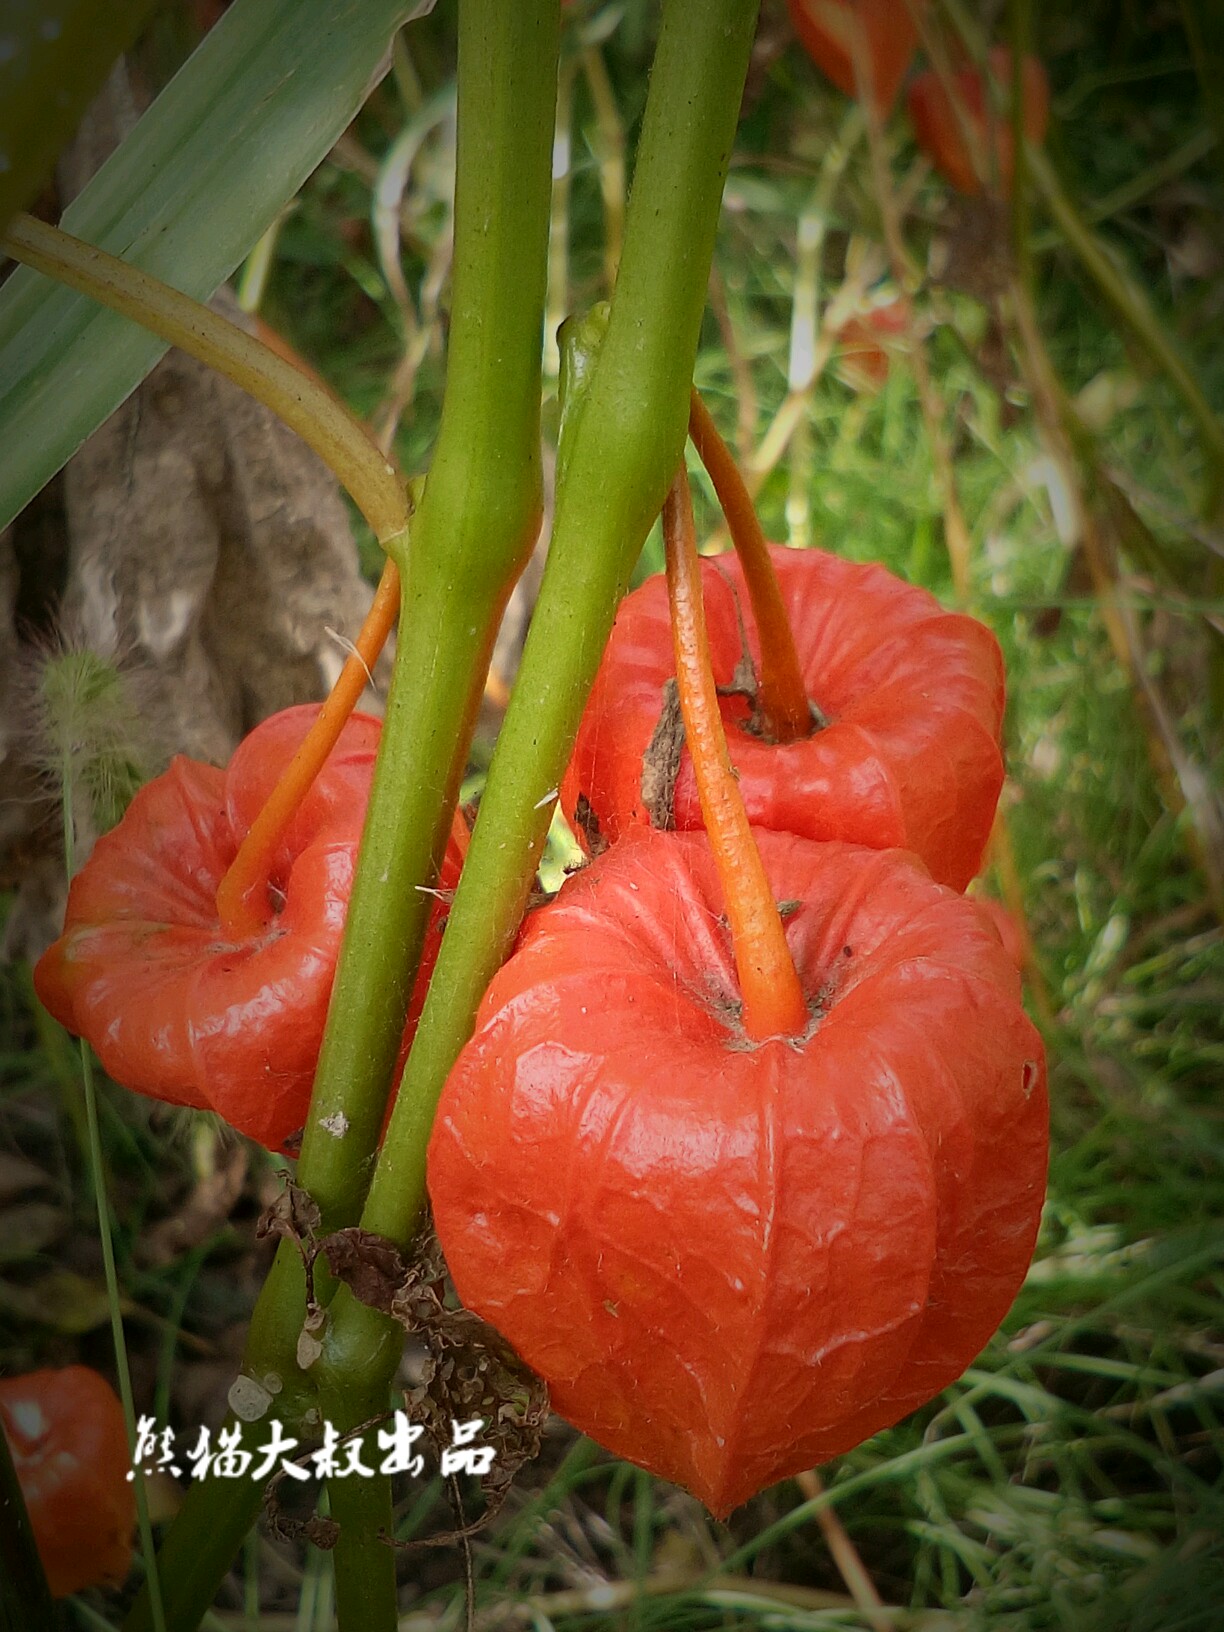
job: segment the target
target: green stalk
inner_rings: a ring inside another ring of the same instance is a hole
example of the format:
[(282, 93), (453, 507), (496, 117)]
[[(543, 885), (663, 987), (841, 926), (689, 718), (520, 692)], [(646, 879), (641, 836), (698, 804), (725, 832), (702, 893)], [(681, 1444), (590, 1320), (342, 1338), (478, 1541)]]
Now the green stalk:
[(36, 1546), (32, 1528), (4, 1429), (0, 1424), (0, 1632), (54, 1632), (55, 1617), (47, 1581)]
[[(136, 1418), (113, 1242), (112, 1224), (97, 1108), (97, 1098), (92, 1056), (85, 1038), (79, 1040), (79, 1068), (85, 1108), (88, 1164), (95, 1200), (114, 1356), (128, 1443), (134, 1457), (137, 1440)], [(135, 1500), (153, 1632), (167, 1632), (158, 1563), (144, 1480), (138, 1470), (135, 1481)], [(75, 872), (75, 779), (71, 747), (62, 754), (60, 775), (63, 855), (66, 877), (71, 881)]]
[(15, 259), (115, 311), (211, 367), (259, 400), (308, 443), (348, 490), (381, 542), (392, 540), (406, 528), (409, 513), (403, 481), (352, 414), (328, 389), (216, 312), (126, 262), (29, 216), (18, 216), (0, 240), (0, 248)]
[[(417, 960), (432, 899), (417, 886), (431, 884), (445, 846), (497, 625), (506, 600), (534, 545), (543, 511), (539, 434), (541, 349), (559, 7), (556, 0), (464, 0), (460, 15), (459, 135), (451, 329), (445, 398), (437, 447), (407, 550), (395, 550), (404, 584), (399, 647), (361, 855), (298, 1174), (324, 1212), (324, 1229), (354, 1221), (362, 1205), (402, 1030), (408, 980)], [(348, 1117), (349, 1130), (339, 1138), (321, 1124), (338, 1111)]]
[[(540, 370), (559, 6), (556, 0), (464, 0), (460, 20), (459, 135), (451, 328), (446, 391), (437, 447), (410, 539), (392, 546), (403, 580), (400, 637), (359, 862), (297, 1176), (321, 1208), (324, 1232), (355, 1222), (368, 1182), (431, 898), (418, 887), (431, 883), (445, 844), (493, 640), (506, 599), (534, 544), (543, 507), (539, 442)], [(302, 1268), (296, 1249), (285, 1245), (278, 1255), (253, 1317), (243, 1370), (257, 1380), (276, 1374), (276, 1414), (301, 1428), (308, 1412), (319, 1413), (342, 1431), (375, 1413), (400, 1352), (400, 1334), (384, 1325), (367, 1355), (368, 1374), (337, 1379), (296, 1366), (296, 1343), (306, 1308)], [(259, 1492), (212, 1481), (194, 1485), (168, 1540), (178, 1571), (166, 1583), (173, 1632), (196, 1626), (258, 1506)], [(348, 1478), (331, 1486), (332, 1513), (342, 1528), (336, 1556), (339, 1625), (372, 1632), (394, 1625), (394, 1553), (361, 1533), (373, 1511), (388, 1513), (385, 1481)], [(146, 1632), (147, 1606), (142, 1598), (127, 1621), (129, 1632)]]
[(1207, 466), (1207, 514), (1216, 512), (1224, 485), (1224, 423), (1215, 415), (1196, 377), (1139, 287), (1081, 218), (1044, 151), (1030, 143), (1023, 144), (1024, 163), (1062, 235), (1099, 290), (1159, 370), (1164, 373), (1182, 397), (1196, 425)]
[[(339, 1538), (331, 1556), (334, 1573), (335, 1598), (338, 1632), (396, 1632), (397, 1618), (395, 1570), (396, 1552), (380, 1537), (394, 1534), (394, 1519), (390, 1477), (378, 1474), (373, 1477), (348, 1476), (328, 1483), (329, 1515), (339, 1526)], [(366, 1395), (352, 1394), (337, 1404), (359, 1421), (366, 1421), (388, 1410), (388, 1394), (381, 1367)], [(378, 1451), (365, 1450), (366, 1464), (377, 1468)], [(395, 1345), (394, 1366), (402, 1349), (401, 1332)], [(362, 1444), (376, 1443), (373, 1432)], [(335, 1420), (324, 1406), (327, 1420)]]
[[(410, 1240), (424, 1199), (425, 1152), (436, 1102), (454, 1059), (469, 1035), (480, 997), (512, 945), (549, 825), (554, 798), (619, 599), (683, 454), (691, 382), (726, 168), (732, 146), (756, 14), (755, 0), (666, 0), (647, 103), (619, 273), (604, 341), (576, 415), (558, 489), (549, 559), (515, 687), (490, 770), (473, 839), (424, 1012), (362, 1220), (364, 1226), (401, 1243)], [(334, 1303), (322, 1365), (339, 1376), (360, 1369), (386, 1320), (341, 1290)]]
[[(389, 712), (298, 1174), (327, 1214), (342, 1206), (346, 1223), (359, 1208), (394, 1071), (406, 999), (433, 899), (415, 886), (431, 883), (445, 846), (492, 645), (506, 600), (534, 545), (543, 511), (540, 436), (541, 354), (559, 22), (559, 0), (465, 0), (460, 9), (453, 319), (441, 430), (409, 552), (399, 563), (404, 585), (401, 648), (415, 683), (406, 687), (397, 656), (395, 721)], [(381, 1477), (334, 1481), (329, 1496), (340, 1533), (334, 1556), (339, 1632), (377, 1632), (396, 1625), (395, 1553), (376, 1538), (391, 1525), (390, 1481)], [(384, 1325), (353, 1374), (323, 1370), (318, 1382), (322, 1415), (343, 1431), (384, 1409), (403, 1334)], [(347, 1115), (356, 1153), (326, 1129)]]
[[(167, 1632), (194, 1632), (204, 1617), (233, 1558), (237, 1556), (260, 1511), (264, 1488), (250, 1479), (209, 1479), (192, 1483), (181, 1510), (168, 1530), (157, 1556)], [(123, 1624), (125, 1632), (150, 1632), (154, 1625), (147, 1583), (142, 1589)]]

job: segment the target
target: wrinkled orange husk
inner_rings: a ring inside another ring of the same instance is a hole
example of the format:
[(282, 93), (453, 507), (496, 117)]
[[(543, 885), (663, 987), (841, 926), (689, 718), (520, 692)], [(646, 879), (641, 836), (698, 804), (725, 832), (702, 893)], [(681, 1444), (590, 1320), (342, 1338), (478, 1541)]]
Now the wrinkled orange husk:
[(520, 948), (495, 979), (443, 1095), (429, 1152), (429, 1186), (437, 1230), (463, 1302), (494, 1324), (549, 1385), (556, 1410), (611, 1451), (689, 1488), (720, 1516), (768, 1484), (841, 1453), (932, 1397), (968, 1366), (1008, 1311), (1033, 1251), (1046, 1178), (1047, 1113), (1043, 1046), (1020, 1006), (1018, 975), (976, 905), (935, 884), (912, 856), (757, 833), (775, 896), (789, 903), (786, 934), (813, 1011), (809, 1036), (751, 1045), (743, 1035), (721, 899), (705, 836), (635, 829), (530, 918)]
[[(318, 711), (308, 704), (272, 716), (242, 741), (225, 771), (181, 757), (137, 794), (119, 827), (102, 837), (70, 889), (64, 933), (35, 967), (35, 986), (45, 1006), (68, 1029), (88, 1039), (109, 1075), (131, 1090), (174, 1104), (214, 1110), (239, 1131), (274, 1150), (287, 1144), (304, 1123), (333, 982), (380, 731), (378, 720), (355, 713), (287, 829), (273, 857), (265, 923), (255, 934), (229, 935), (219, 922), (215, 893), (243, 837)], [(408, 1041), (438, 949), (444, 907), (435, 907), (404, 1039)], [(452, 837), (440, 883), (453, 889), (462, 863)]]
[[(818, 550), (797, 551), (775, 546), (771, 550), (809, 696), (828, 722), (810, 736), (787, 744), (768, 743), (745, 729), (750, 709), (742, 697), (724, 696), (721, 707), (741, 793), (753, 824), (818, 840), (839, 839), (878, 848), (902, 847), (918, 853), (938, 881), (963, 890), (980, 866), (1004, 778), (1000, 736), (1005, 696), (1003, 661), (995, 636), (975, 618), (945, 611), (933, 596), (876, 566), (855, 564)], [(581, 836), (596, 825), (603, 840), (615, 841), (633, 822), (649, 819), (643, 799), (643, 760), (659, 719), (665, 682), (675, 671), (665, 582), (656, 576), (622, 602), (562, 786), (562, 809)], [(702, 561), (703, 591), (715, 680), (727, 688), (741, 659), (745, 625), (750, 652), (759, 654), (742, 572), (734, 556)], [(701, 814), (688, 751), (683, 752), (675, 785), (674, 823), (681, 830), (701, 827)]]

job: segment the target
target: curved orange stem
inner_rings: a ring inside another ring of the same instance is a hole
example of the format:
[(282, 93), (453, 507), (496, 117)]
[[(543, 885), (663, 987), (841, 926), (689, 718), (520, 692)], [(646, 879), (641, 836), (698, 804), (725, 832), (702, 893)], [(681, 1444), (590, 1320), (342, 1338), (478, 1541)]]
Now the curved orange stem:
[(386, 560), (375, 596), (356, 642), (318, 716), (244, 838), (215, 894), (222, 931), (236, 938), (257, 933), (267, 923), (266, 885), (274, 850), (336, 742), (363, 691), (395, 620), (400, 598), (399, 574), (393, 562)]
[(690, 398), (689, 434), (712, 481), (745, 576), (758, 633), (761, 654), (757, 704), (767, 735), (776, 742), (787, 743), (812, 734), (813, 718), (791, 628), (765, 538), (752, 499), (732, 453), (721, 436), (695, 387)]
[(749, 822), (728, 752), (709, 654), (691, 497), (683, 465), (664, 505), (663, 523), (679, 697), (704, 822), (725, 897), (743, 1006), (743, 1027), (754, 1040), (802, 1033), (808, 1024), (807, 1006), (773, 895)]

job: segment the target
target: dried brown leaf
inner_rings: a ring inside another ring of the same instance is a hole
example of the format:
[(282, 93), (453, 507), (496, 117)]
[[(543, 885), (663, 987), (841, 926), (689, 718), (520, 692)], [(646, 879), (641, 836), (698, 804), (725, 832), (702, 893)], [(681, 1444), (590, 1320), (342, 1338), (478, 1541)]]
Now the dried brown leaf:
[(394, 1299), (408, 1276), (408, 1267), (398, 1248), (386, 1238), (357, 1227), (350, 1227), (327, 1236), (318, 1245), (325, 1255), (333, 1275), (347, 1285), (359, 1300), (387, 1314), (391, 1314)]

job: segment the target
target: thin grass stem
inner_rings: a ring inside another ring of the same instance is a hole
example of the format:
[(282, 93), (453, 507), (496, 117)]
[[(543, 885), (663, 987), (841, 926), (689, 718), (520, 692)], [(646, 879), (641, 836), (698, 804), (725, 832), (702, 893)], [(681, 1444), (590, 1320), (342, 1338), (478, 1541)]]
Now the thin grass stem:
[(610, 296), (615, 284), (623, 239), (626, 191), (625, 134), (615, 95), (600, 46), (592, 45), (582, 51), (581, 62), (596, 114), (596, 140), (604, 223), (604, 273), (606, 292)]
[[(77, 1045), (85, 1111), (88, 1166), (96, 1204), (99, 1236), (116, 1370), (127, 1435), (133, 1458), (137, 1441), (136, 1418), (115, 1258), (106, 1172), (99, 1127), (98, 1108), (92, 1056), (87, 1042), (82, 1037)], [(166, 1632), (166, 1620), (159, 1571), (145, 1484), (139, 1468), (134, 1483), (138, 1525), (146, 1573), (153, 1632)], [(66, 876), (70, 881), (75, 874), (74, 767), (70, 751), (61, 756), (61, 798), (63, 849)]]
[[(895, 1611), (885, 1606), (859, 1554), (834, 1507), (821, 1504), (815, 1510), (815, 1517), (831, 1556), (848, 1590), (864, 1621), (876, 1632), (896, 1632), (898, 1622)], [(796, 1475), (796, 1481), (807, 1500), (815, 1500), (823, 1494), (824, 1486), (817, 1471), (809, 1470)]]

